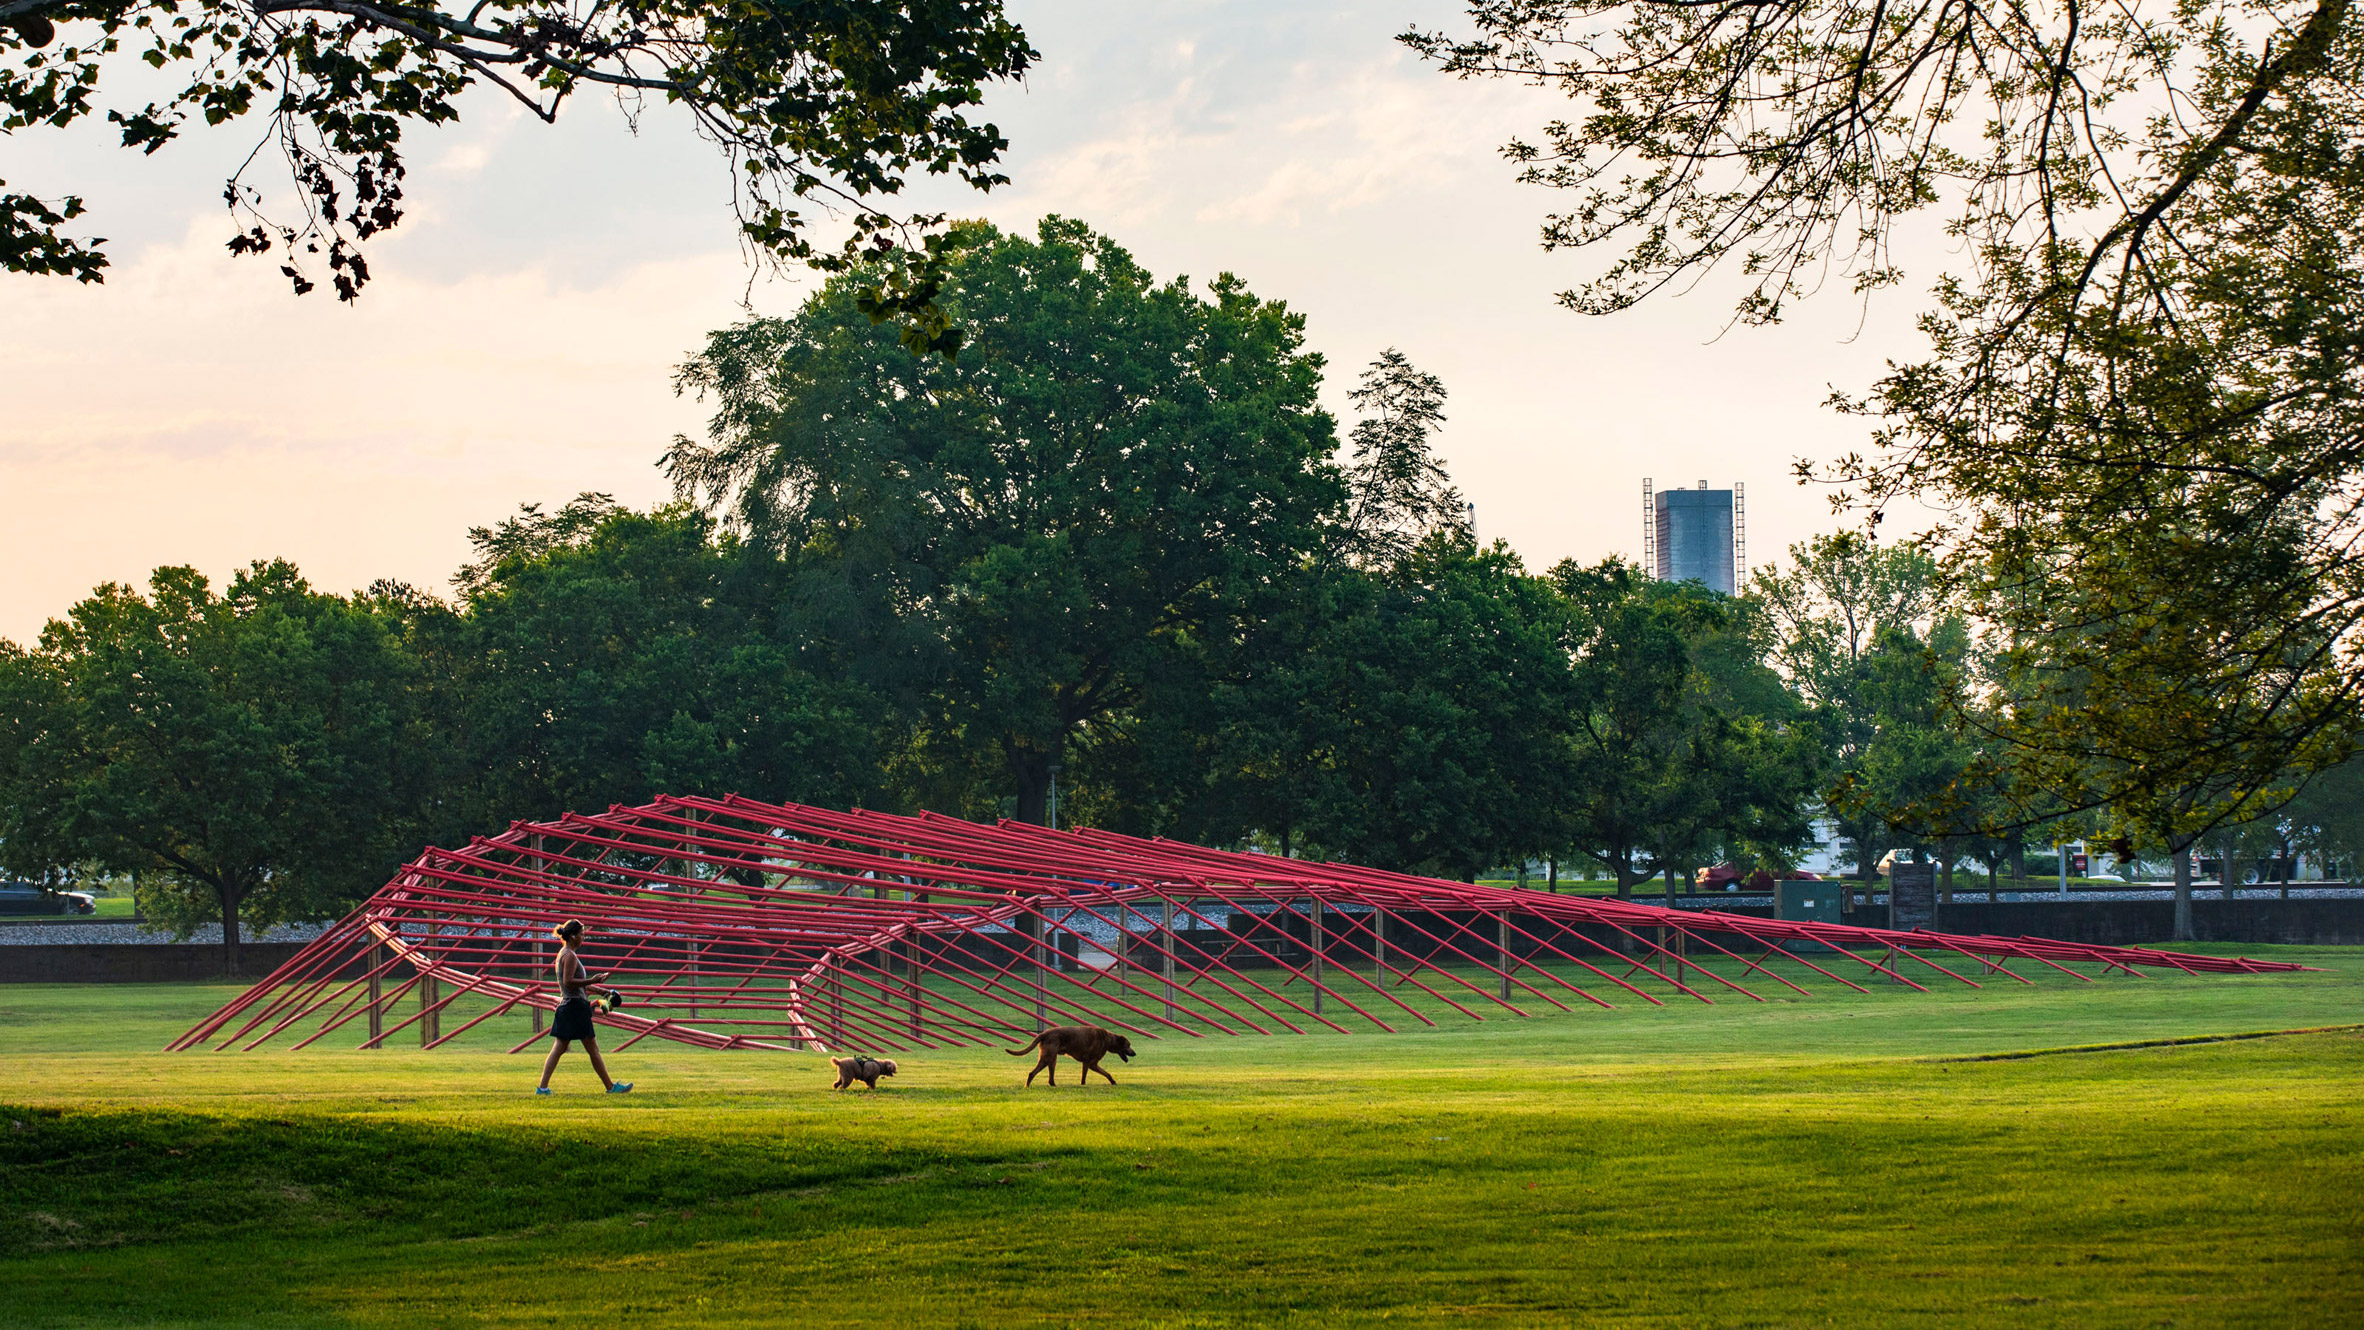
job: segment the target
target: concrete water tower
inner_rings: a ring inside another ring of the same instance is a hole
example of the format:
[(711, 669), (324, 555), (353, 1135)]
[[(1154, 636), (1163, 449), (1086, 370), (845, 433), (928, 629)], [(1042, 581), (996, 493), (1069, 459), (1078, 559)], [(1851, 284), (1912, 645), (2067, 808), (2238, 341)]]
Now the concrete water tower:
[(1643, 485), (1644, 511), (1644, 568), (1660, 580), (1697, 581), (1722, 594), (1735, 594), (1746, 571), (1744, 486), (1737, 482), (1729, 489), (1710, 489), (1705, 479), (1694, 489), (1654, 490), (1652, 480), (1645, 478)]

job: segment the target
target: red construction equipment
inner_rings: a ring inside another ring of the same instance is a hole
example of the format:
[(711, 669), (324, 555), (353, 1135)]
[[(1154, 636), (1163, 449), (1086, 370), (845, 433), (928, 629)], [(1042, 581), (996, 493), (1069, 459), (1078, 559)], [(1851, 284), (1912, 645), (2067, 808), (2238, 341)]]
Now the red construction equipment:
[[(2024, 983), (2004, 962), (2021, 960), (2078, 977), (2166, 968), (2195, 974), (2292, 971), (2292, 964), (2060, 942), (1792, 922), (1472, 884), (1092, 831), (766, 804), (735, 797), (680, 798), (527, 824), (456, 850), (432, 849), (279, 969), (188, 1031), (171, 1048), (253, 1048), (284, 1036), (297, 1048), (359, 1026), (369, 1048), (416, 1026), (423, 1046), (443, 1044), (503, 1014), (553, 1008), (551, 926), (579, 917), (592, 970), (613, 973), (628, 1002), (597, 1018), (629, 1045), (651, 1035), (703, 1047), (866, 1051), (1007, 1044), (1047, 1025), (1092, 1022), (1146, 1037), (1371, 1029), (1632, 999), (1763, 999), (1757, 988), (1805, 996), (1822, 980), (1845, 990), (1928, 980), (1978, 985), (1964, 970)], [(538, 1014), (519, 1051), (544, 1037)]]

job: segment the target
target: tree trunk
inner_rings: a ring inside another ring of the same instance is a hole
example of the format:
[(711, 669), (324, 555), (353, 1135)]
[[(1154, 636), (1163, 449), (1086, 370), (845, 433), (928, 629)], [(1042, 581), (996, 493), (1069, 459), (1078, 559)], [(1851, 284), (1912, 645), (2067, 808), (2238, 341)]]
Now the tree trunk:
[[(1634, 872), (1629, 856), (1608, 861), (1615, 878), (1617, 899), (1632, 900), (1634, 886), (1644, 875)], [(1620, 954), (1631, 954), (1637, 944), (1620, 932), (1611, 943)]]
[(1665, 903), (1666, 908), (1671, 909), (1677, 908), (1676, 898), (1677, 876), (1677, 869), (1670, 865), (1663, 870)]
[(1047, 825), (1052, 756), (1049, 752), (1012, 745), (1007, 751), (1011, 772), (1017, 783), (1016, 821), (1032, 825)]
[(2189, 850), (2192, 840), (2170, 840), (2173, 863), (2174, 904), (2172, 938), (2177, 941), (2195, 941), (2191, 903), (2192, 881), (2192, 868)]
[(2011, 846), (2010, 855), (2015, 891), (2024, 893), (2027, 889), (2025, 857), (2025, 844), (2016, 842)]
[(243, 974), (242, 945), (239, 926), (239, 910), (244, 888), (235, 878), (226, 876), (217, 893), (221, 906), (225, 970), (225, 975), (238, 976)]

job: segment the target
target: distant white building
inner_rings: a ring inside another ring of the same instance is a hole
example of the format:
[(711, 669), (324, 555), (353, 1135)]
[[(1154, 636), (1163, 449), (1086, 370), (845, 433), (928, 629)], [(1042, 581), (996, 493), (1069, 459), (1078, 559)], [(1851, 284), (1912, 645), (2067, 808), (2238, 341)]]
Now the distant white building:
[(1817, 819), (1813, 825), (1814, 840), (1812, 846), (1799, 860), (1798, 868), (1825, 877), (1838, 877), (1846, 874), (1852, 865), (1852, 844), (1841, 837), (1835, 825), (1826, 819)]

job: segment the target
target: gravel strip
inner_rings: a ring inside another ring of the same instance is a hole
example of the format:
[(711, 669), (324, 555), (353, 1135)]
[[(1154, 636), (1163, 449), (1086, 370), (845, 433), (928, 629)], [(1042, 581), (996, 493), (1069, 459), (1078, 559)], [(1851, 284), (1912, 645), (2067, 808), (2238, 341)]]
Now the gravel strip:
[[(0, 924), (0, 945), (137, 945), (176, 944), (221, 946), (223, 928), (218, 924), (202, 925), (186, 939), (176, 938), (170, 930), (129, 922), (97, 922), (80, 924)], [(293, 943), (308, 942), (328, 929), (327, 923), (280, 924), (262, 933), (242, 929), (242, 942)]]

